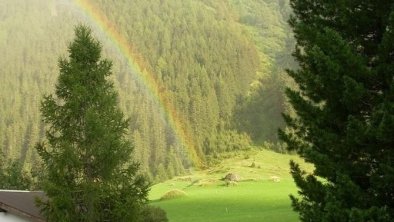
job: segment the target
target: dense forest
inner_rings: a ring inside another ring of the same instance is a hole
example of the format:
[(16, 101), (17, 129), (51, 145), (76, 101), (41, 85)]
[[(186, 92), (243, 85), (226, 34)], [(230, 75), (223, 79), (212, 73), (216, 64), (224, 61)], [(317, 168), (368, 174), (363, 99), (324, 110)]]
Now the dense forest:
[[(190, 137), (192, 148), (206, 165), (225, 152), (246, 149), (252, 144), (277, 143), (277, 128), (284, 125), (280, 112), (289, 111), (282, 88), (292, 84), (284, 74), (284, 69), (295, 66), (290, 54), (295, 44), (286, 22), (291, 11), (287, 0), (183, 0), (153, 1), (139, 0), (131, 1), (121, 0), (115, 1), (100, 0), (91, 2), (96, 8), (138, 52), (141, 68), (152, 75), (162, 88), (163, 96), (171, 103), (177, 113), (177, 122)], [(141, 163), (141, 168), (153, 179), (162, 180), (182, 173), (195, 164), (189, 157), (188, 150), (179, 140), (174, 130), (160, 111), (161, 107), (129, 67), (126, 59), (116, 48), (111, 40), (97, 25), (73, 0), (14, 0), (1, 2), (0, 13), (0, 51), (3, 56), (0, 62), (0, 149), (5, 158), (18, 159), (27, 169), (40, 160), (33, 146), (44, 137), (45, 130), (39, 110), (43, 95), (53, 92), (58, 74), (57, 67), (59, 56), (65, 56), (66, 48), (71, 39), (74, 25), (81, 23), (89, 25), (98, 39), (103, 43), (104, 57), (113, 61), (114, 84), (119, 93), (119, 106), (130, 120), (128, 135), (135, 145), (135, 159)]]

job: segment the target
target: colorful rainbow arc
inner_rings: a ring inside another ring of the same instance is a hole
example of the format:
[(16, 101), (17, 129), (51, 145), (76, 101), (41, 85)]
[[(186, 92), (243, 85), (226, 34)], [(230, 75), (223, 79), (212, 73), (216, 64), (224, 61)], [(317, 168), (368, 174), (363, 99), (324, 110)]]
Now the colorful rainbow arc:
[(173, 130), (179, 140), (187, 149), (191, 159), (198, 168), (203, 165), (200, 157), (197, 153), (191, 136), (181, 124), (181, 121), (175, 108), (166, 97), (165, 89), (163, 92), (164, 87), (159, 85), (157, 81), (152, 74), (145, 70), (141, 69), (144, 60), (139, 55), (128, 41), (120, 33), (115, 27), (116, 27), (95, 5), (88, 0), (74, 0), (81, 10), (86, 13), (110, 40), (119, 51), (127, 60), (129, 68), (136, 74), (141, 82), (146, 88), (151, 95), (160, 105), (161, 112), (164, 117)]

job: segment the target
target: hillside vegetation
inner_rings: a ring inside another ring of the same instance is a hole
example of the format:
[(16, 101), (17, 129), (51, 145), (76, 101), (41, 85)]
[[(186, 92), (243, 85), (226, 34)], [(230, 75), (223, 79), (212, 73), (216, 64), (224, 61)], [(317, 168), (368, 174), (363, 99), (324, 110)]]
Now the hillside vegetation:
[(287, 1), (257, 0), (244, 1), (204, 0), (135, 1), (121, 0), (115, 2), (107, 0), (88, 1), (96, 7), (98, 13), (107, 18), (136, 51), (141, 69), (152, 75), (161, 87), (161, 95), (175, 108), (177, 124), (186, 135), (192, 147), (187, 148), (179, 141), (179, 137), (161, 111), (160, 105), (128, 66), (125, 58), (91, 18), (71, 0), (17, 0), (1, 2), (0, 11), (0, 52), (4, 55), (0, 65), (0, 147), (6, 158), (18, 159), (28, 168), (39, 160), (33, 146), (44, 136), (44, 129), (39, 112), (39, 106), (42, 96), (52, 92), (58, 73), (56, 68), (59, 55), (63, 56), (72, 35), (74, 25), (82, 22), (92, 27), (96, 36), (103, 44), (105, 56), (114, 62), (114, 82), (120, 95), (119, 104), (121, 108), (130, 119), (129, 138), (134, 141), (135, 159), (141, 162), (141, 167), (152, 179), (161, 180), (180, 174), (195, 164), (189, 157), (189, 149), (193, 149), (205, 164), (226, 152), (246, 149), (252, 143), (275, 142), (277, 128), (283, 125), (280, 112), (286, 109), (282, 88), (286, 81), (282, 76), (282, 67), (290, 61), (286, 56), (291, 43), (286, 24), (288, 13)]

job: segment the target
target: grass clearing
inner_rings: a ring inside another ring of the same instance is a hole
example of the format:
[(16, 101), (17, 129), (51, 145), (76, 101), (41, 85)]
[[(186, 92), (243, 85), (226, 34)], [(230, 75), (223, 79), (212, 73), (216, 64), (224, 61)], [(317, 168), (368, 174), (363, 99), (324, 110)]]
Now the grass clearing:
[[(195, 222), (199, 221), (216, 222), (224, 221), (234, 222), (249, 221), (247, 222), (276, 221), (298, 221), (298, 215), (292, 211), (290, 204), (289, 193), (296, 194), (297, 190), (295, 185), (289, 173), (289, 160), (293, 159), (301, 163), (302, 167), (308, 171), (312, 170), (311, 166), (304, 163), (298, 156), (278, 154), (267, 150), (260, 150), (248, 154), (249, 158), (246, 158), (242, 155), (225, 160), (219, 165), (209, 169), (201, 171), (195, 171), (190, 175), (173, 179), (153, 186), (150, 194), (151, 204), (163, 208), (167, 213), (168, 217), (171, 222)], [(229, 172), (239, 174), (242, 180), (233, 186), (225, 186), (221, 179)], [(178, 189), (187, 193), (187, 195), (181, 198), (165, 200), (159, 200), (167, 191)], [(279, 177), (281, 182), (276, 182), (271, 179), (273, 177)], [(251, 167), (253, 162), (255, 167)]]

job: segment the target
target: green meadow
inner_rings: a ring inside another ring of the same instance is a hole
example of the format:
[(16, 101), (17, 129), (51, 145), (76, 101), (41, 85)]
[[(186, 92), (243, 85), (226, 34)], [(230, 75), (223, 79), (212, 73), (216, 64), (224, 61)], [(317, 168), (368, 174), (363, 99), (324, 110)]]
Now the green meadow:
[[(301, 163), (303, 167), (310, 171), (312, 167), (304, 163), (301, 159), (296, 156), (275, 153), (267, 150), (260, 150), (244, 154), (234, 156), (225, 160), (216, 166), (206, 170), (193, 172), (189, 175), (175, 178), (153, 186), (150, 194), (151, 204), (163, 208), (167, 213), (168, 217), (171, 222), (193, 222), (201, 221), (214, 222), (227, 221), (231, 222), (242, 221), (254, 222), (269, 221), (298, 221), (298, 214), (292, 211), (289, 194), (297, 194), (297, 189), (289, 173), (288, 164), (291, 158)], [(220, 180), (228, 173), (233, 173), (239, 175), (241, 181), (234, 184), (226, 185), (224, 181)], [(166, 193), (173, 190), (180, 190), (185, 192), (184, 196), (161, 199)], [(279, 178), (279, 182), (272, 179)]]

